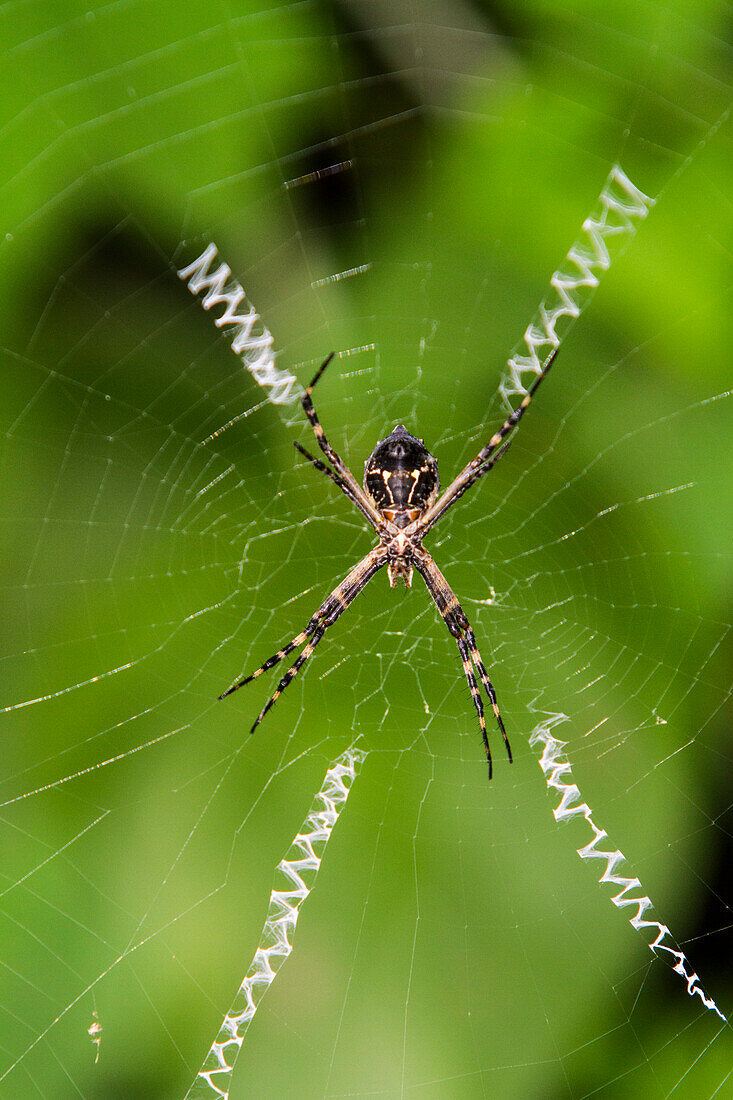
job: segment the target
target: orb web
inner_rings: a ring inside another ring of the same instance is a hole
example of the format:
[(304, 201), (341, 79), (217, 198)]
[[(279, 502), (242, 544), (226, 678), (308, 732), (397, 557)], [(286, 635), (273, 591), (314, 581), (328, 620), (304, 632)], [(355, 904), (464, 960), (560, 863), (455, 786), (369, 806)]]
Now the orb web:
[[(274, 876), (343, 753), (356, 752), (361, 763), (299, 915), (288, 958), (245, 1032), (228, 1094), (579, 1095), (624, 1088), (654, 1095), (725, 1095), (731, 1081), (728, 1033), (728, 1008), (729, 622), (723, 591), (729, 542), (727, 326), (730, 204), (726, 12), (577, 6), (507, 18), (480, 8), (294, 4), (183, 10), (131, 0), (102, 7), (6, 4), (3, 328), (4, 663), (2, 1088), (9, 1094), (187, 1095), (267, 931)], [(327, 353), (337, 355), (316, 403), (326, 434), (357, 476), (376, 442), (398, 421), (427, 441), (446, 485), (523, 397), (541, 359), (559, 339), (563, 347), (506, 456), (431, 533), (428, 546), (469, 614), (501, 703), (516, 758), (487, 784), (480, 737), (453, 643), (423, 590), (369, 585), (251, 739), (247, 729), (274, 685), (262, 679), (221, 704), (217, 695), (301, 630), (320, 601), (372, 545), (360, 515), (291, 446), (315, 446), (296, 397)]]

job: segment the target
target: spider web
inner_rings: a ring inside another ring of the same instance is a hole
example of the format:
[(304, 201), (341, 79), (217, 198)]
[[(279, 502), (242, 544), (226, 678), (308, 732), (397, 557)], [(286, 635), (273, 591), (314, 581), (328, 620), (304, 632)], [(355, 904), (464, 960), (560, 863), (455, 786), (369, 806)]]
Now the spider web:
[[(2, 1096), (216, 1096), (198, 1075), (227, 1021), (245, 1014), (235, 1071), (216, 1087), (232, 1096), (726, 1096), (730, 1091), (730, 794), (728, 544), (730, 194), (728, 9), (724, 6), (530, 6), (333, 4), (181, 6), (125, 0), (95, 7), (20, 1), (4, 4), (3, 514), (4, 518)], [(556, 338), (564, 346), (505, 459), (434, 530), (426, 541), (471, 619), (513, 742), (511, 768), (494, 733), (495, 779), (488, 785), (479, 732), (455, 647), (421, 585), (390, 591), (380, 575), (334, 628), (252, 739), (246, 733), (278, 677), (275, 672), (219, 704), (220, 692), (291, 638), (372, 542), (360, 515), (292, 449), (293, 437), (314, 448), (296, 396), (331, 349), (338, 355), (315, 395), (324, 430), (357, 476), (375, 443), (400, 421), (427, 441), (446, 485), (518, 401)]]

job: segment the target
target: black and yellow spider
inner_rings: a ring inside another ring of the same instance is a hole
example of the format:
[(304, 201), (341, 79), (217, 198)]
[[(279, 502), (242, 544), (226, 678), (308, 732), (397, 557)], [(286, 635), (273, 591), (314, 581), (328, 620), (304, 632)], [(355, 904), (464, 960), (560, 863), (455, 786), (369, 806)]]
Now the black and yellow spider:
[(318, 608), (303, 631), (253, 672), (230, 687), (220, 698), (224, 698), (273, 667), (304, 642), (308, 642), (258, 716), (250, 731), (252, 732), (308, 659), (327, 631), (382, 567), (387, 565), (390, 584), (394, 588), (401, 577), (408, 588), (416, 568), (457, 644), (478, 716), (491, 778), (492, 762), (481, 696), (473, 669), (474, 665), (492, 706), (511, 763), (512, 754), (494, 690), (480, 656), (473, 630), (458, 600), (430, 554), (422, 546), (423, 537), (463, 493), (496, 464), (512, 442), (499, 445), (517, 425), (558, 352), (556, 346), (545, 362), (532, 386), (518, 407), (439, 497), (438, 463), (422, 443), (401, 425), (377, 445), (365, 465), (363, 489), (326, 439), (311, 399), (313, 389), (335, 354), (328, 355), (303, 395), (302, 404), (322, 451), (334, 469), (314, 457), (298, 443), (293, 444), (315, 467), (327, 475), (371, 523), (379, 537), (379, 544), (364, 557)]

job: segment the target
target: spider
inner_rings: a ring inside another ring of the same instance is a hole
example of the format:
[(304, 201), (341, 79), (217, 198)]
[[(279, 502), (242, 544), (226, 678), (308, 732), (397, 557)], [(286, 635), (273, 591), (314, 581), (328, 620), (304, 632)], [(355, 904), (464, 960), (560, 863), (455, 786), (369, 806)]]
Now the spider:
[(389, 436), (378, 443), (365, 465), (363, 489), (327, 440), (311, 399), (315, 386), (334, 356), (334, 351), (325, 359), (300, 401), (329, 466), (312, 455), (296, 441), (293, 445), (311, 464), (328, 476), (372, 525), (380, 541), (347, 575), (315, 612), (303, 630), (251, 674), (232, 685), (218, 698), (223, 699), (269, 670), (297, 648), (306, 643), (251, 727), (251, 734), (314, 651), (325, 634), (379, 570), (386, 565), (391, 588), (401, 580), (410, 588), (414, 569), (418, 571), (456, 643), (477, 714), (491, 780), (492, 760), (481, 695), (474, 670), (474, 666), (490, 702), (511, 763), (512, 753), (495, 692), (481, 658), (473, 630), (459, 602), (431, 555), (422, 545), (425, 535), (456, 501), (501, 459), (512, 442), (501, 443), (519, 422), (558, 353), (555, 346), (520, 405), (441, 494), (437, 460), (429, 453), (422, 440), (412, 436), (403, 425), (397, 425)]

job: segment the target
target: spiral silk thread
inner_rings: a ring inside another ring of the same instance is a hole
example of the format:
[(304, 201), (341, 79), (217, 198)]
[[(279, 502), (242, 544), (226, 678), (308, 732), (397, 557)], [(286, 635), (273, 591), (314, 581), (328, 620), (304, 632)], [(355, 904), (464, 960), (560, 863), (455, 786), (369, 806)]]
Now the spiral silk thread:
[[(224, 311), (214, 322), (218, 328), (234, 326), (232, 349), (260, 386), (269, 390), (268, 398), (274, 405), (291, 404), (301, 395), (302, 389), (294, 376), (276, 367), (273, 349), (273, 336), (247, 298), (244, 289), (235, 279), (230, 281), (231, 270), (228, 264), (222, 263), (211, 273), (210, 269), (217, 256), (217, 247), (211, 242), (204, 251), (191, 263), (177, 272), (180, 279), (188, 282), (188, 288), (194, 296), (205, 290), (202, 305), (206, 311), (217, 305), (225, 305)], [(244, 306), (244, 312), (239, 312), (240, 306)]]
[(618, 850), (606, 850), (598, 847), (608, 836), (605, 830), (598, 828), (593, 819), (592, 811), (582, 798), (579, 788), (573, 780), (571, 766), (565, 752), (566, 744), (556, 738), (551, 731), (557, 725), (567, 720), (566, 715), (552, 715), (535, 728), (530, 739), (530, 746), (542, 745), (541, 765), (549, 790), (559, 795), (559, 801), (553, 812), (556, 821), (560, 822), (583, 816), (593, 832), (593, 838), (577, 852), (582, 860), (600, 859), (605, 865), (599, 883), (621, 888), (611, 899), (616, 908), (632, 907), (636, 911), (628, 918), (633, 928), (654, 938), (649, 944), (651, 951), (667, 962), (684, 981), (689, 995), (699, 997), (706, 1008), (716, 1013), (722, 1020), (726, 1018), (712, 999), (706, 995), (686, 956), (674, 943), (669, 928), (655, 920), (646, 919), (646, 915), (653, 907), (650, 897), (642, 893), (642, 886), (638, 877), (624, 877), (616, 873), (626, 857)]
[(224, 1100), (228, 1097), (233, 1070), (247, 1030), (260, 1002), (285, 960), (292, 952), (292, 940), (301, 907), (314, 885), (326, 845), (348, 798), (352, 784), (366, 754), (352, 746), (327, 769), (323, 783), (303, 824), (284, 859), (278, 865), (267, 916), (254, 958), (197, 1076), (186, 1096), (186, 1100)]
[(590, 300), (602, 274), (610, 268), (613, 259), (622, 253), (655, 202), (635, 186), (619, 166), (615, 165), (610, 172), (593, 211), (584, 221), (580, 237), (571, 247), (563, 263), (550, 279), (552, 291), (543, 301), (526, 329), (523, 339), (528, 354), (515, 354), (508, 361), (508, 370), (499, 387), (500, 396), (511, 406), (513, 396), (527, 394), (523, 375), (530, 375), (530, 382), (541, 373), (543, 363), (550, 351), (558, 346), (571, 325), (580, 315)]

